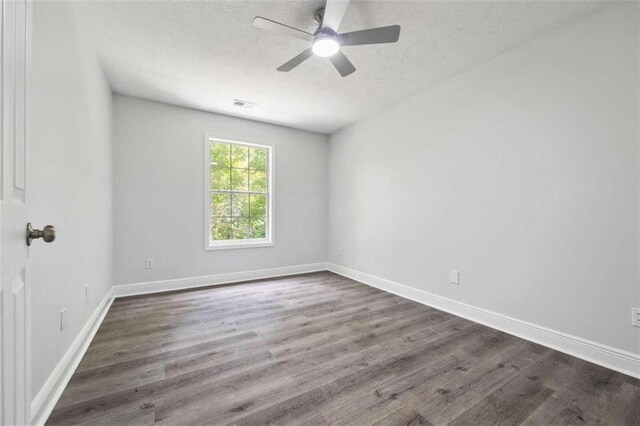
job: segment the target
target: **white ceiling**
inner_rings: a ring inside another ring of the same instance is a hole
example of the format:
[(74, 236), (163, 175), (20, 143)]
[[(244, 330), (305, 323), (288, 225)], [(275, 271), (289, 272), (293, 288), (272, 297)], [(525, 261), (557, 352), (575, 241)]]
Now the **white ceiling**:
[[(114, 92), (192, 108), (237, 116), (323, 133), (331, 133), (371, 113), (498, 55), (603, 6), (603, 2), (579, 1), (548, 2), (532, 1), (487, 2), (435, 1), (352, 1), (339, 32), (396, 24), (403, 27), (397, 44), (345, 47), (344, 51), (358, 70), (346, 78), (341, 78), (326, 58), (313, 57), (289, 73), (277, 72), (276, 68), (309, 46), (307, 42), (254, 28), (251, 23), (254, 16), (259, 15), (311, 32), (315, 30), (312, 13), (325, 2), (316, 0), (301, 1), (103, 1), (77, 3), (81, 24), (95, 40), (96, 50)], [(231, 105), (235, 98), (257, 103), (257, 108), (247, 110)]]

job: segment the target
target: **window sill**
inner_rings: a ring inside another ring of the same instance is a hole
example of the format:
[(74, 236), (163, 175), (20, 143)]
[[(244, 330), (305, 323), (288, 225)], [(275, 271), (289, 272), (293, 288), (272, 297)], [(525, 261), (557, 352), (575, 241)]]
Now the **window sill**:
[(205, 251), (223, 250), (232, 249), (254, 248), (271, 247), (275, 246), (275, 242), (263, 241), (261, 242), (244, 242), (246, 243), (239, 242), (235, 242), (227, 244), (209, 244), (205, 247)]

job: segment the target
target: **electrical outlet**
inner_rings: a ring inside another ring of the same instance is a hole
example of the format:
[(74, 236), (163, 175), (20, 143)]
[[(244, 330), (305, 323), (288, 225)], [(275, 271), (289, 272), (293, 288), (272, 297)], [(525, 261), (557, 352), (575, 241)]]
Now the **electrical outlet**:
[(455, 284), (459, 284), (459, 271), (455, 270), (450, 270), (450, 283)]
[(67, 325), (67, 312), (66, 308), (63, 308), (60, 312), (60, 331), (62, 332), (66, 329)]
[(90, 299), (90, 284), (86, 284), (85, 287), (85, 302), (88, 302)]
[(335, 255), (339, 257), (342, 255), (342, 249), (339, 247), (338, 247), (335, 252)]
[(153, 269), (154, 267), (154, 262), (153, 258), (147, 258), (146, 261), (145, 265), (146, 269)]
[(640, 308), (632, 308), (632, 325), (635, 327), (640, 327)]

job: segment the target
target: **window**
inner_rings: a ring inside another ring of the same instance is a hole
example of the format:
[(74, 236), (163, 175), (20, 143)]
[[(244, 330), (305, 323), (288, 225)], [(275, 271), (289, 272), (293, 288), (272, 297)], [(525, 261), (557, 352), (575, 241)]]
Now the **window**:
[(271, 184), (271, 147), (212, 138), (207, 138), (207, 209), (207, 249), (255, 246), (263, 246), (272, 245), (272, 220), (271, 207), (272, 203)]

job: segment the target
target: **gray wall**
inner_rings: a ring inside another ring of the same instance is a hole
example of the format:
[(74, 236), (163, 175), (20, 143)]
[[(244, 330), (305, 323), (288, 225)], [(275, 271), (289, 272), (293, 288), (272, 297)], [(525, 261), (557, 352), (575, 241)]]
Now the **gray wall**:
[[(39, 227), (52, 223), (58, 227), (58, 239), (52, 244), (34, 243), (30, 251), (29, 279), (32, 286), (32, 392), (35, 396), (112, 285), (112, 220), (111, 91), (89, 46), (84, 45), (85, 39), (77, 33), (71, 2), (38, 2), (33, 3), (33, 24), (32, 57), (28, 106), (30, 170), (30, 221)], [(59, 315), (62, 308), (67, 308), (68, 328), (61, 333)], [(85, 287), (90, 284), (89, 299), (85, 299)]]
[[(638, 278), (638, 5), (630, 3), (605, 9), (499, 57), (342, 130), (330, 137), (329, 180), (329, 260), (338, 264), (502, 314), (632, 352), (640, 353), (640, 329), (630, 326), (630, 307), (640, 305), (640, 289)], [(449, 284), (449, 269), (460, 270), (460, 286)]]
[[(327, 136), (122, 96), (114, 96), (114, 146), (115, 166), (114, 231), (115, 285), (192, 277), (322, 262), (326, 261), (327, 241)], [(256, 141), (275, 147), (275, 247), (204, 251), (204, 133)], [(155, 269), (145, 269), (146, 257), (154, 257)]]

